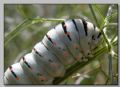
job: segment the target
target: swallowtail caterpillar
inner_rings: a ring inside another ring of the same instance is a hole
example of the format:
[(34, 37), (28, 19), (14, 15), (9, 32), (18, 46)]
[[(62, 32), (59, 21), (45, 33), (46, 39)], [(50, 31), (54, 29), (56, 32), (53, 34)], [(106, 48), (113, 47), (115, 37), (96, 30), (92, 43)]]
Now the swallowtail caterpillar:
[(101, 33), (97, 27), (92, 23), (82, 19), (69, 19), (59, 24), (49, 31), (47, 33), (42, 40), (35, 45), (32, 50), (31, 53), (26, 54), (19, 62), (12, 65), (7, 69), (4, 76), (4, 80), (5, 84), (51, 84), (55, 77), (60, 77), (64, 76), (67, 67), (78, 61), (81, 62), (83, 62), (87, 60), (86, 57), (88, 57), (88, 58), (92, 56), (91, 51), (93, 49), (97, 46), (101, 38)]

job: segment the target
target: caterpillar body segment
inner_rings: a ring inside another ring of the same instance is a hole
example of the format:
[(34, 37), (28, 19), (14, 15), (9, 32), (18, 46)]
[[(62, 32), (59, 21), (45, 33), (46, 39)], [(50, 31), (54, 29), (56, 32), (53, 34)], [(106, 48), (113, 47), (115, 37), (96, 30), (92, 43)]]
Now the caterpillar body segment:
[(3, 79), (5, 84), (10, 84), (12, 82), (8, 81), (8, 80), (5, 75)]
[[(80, 43), (79, 40), (80, 40), (79, 32), (80, 33), (76, 22), (76, 19), (73, 19), (66, 22), (62, 23), (62, 25), (65, 31), (65, 28), (66, 28), (66, 30), (69, 35), (69, 36), (71, 38), (71, 40), (69, 39), (69, 40), (65, 41), (66, 44), (68, 44), (69, 43), (68, 48), (69, 48), (69, 50), (70, 50), (76, 61), (77, 60), (77, 61), (81, 61), (81, 58), (82, 58), (83, 54), (81, 53), (81, 47), (80, 47)], [(68, 37), (68, 35), (65, 33), (65, 36), (67, 36)], [(65, 27), (64, 27), (65, 26)], [(64, 38), (64, 37), (63, 38)]]
[(60, 36), (64, 43), (65, 44), (67, 45), (69, 51), (72, 55), (75, 60), (79, 61), (81, 59), (82, 55), (81, 51), (80, 53), (80, 49), (79, 40), (78, 42), (79, 38), (78, 29), (75, 27), (74, 20), (70, 20), (68, 21), (60, 23), (62, 24), (57, 27), (63, 26), (61, 27), (63, 28), (58, 30), (56, 25), (56, 28), (55, 28), (58, 33), (60, 33), (57, 35), (62, 35)]
[(37, 61), (36, 60), (33, 54), (31, 53), (29, 53), (23, 57), (20, 61), (20, 63), (23, 68), (23, 69), (26, 73), (29, 78), (33, 84), (50, 84), (53, 80), (54, 78), (52, 76), (48, 75), (48, 74), (45, 70), (43, 66)]
[(64, 65), (58, 60), (57, 56), (53, 54), (53, 53), (49, 51), (49, 49), (44, 46), (41, 42), (40, 42), (36, 44), (33, 49), (34, 49), (33, 52), (34, 50), (37, 57), (38, 57), (41, 64), (43, 64), (44, 67), (49, 74), (54, 77), (60, 77), (64, 75), (65, 71)]
[(28, 78), (27, 74), (25, 74), (25, 72), (21, 66), (20, 63), (16, 63), (12, 65), (6, 70), (4, 77), (5, 78), (7, 79), (5, 79), (6, 85), (7, 83), (10, 84), (31, 84), (30, 80)]
[(95, 27), (95, 32), (92, 32), (95, 34), (92, 34), (91, 45), (90, 45), (93, 50), (96, 46), (98, 46), (99, 43), (101, 39), (100, 36), (101, 38), (101, 33), (98, 28), (99, 27)]
[[(49, 50), (55, 54), (59, 59), (63, 65), (68, 66), (74, 63), (75, 61), (75, 60), (71, 55), (68, 50), (66, 46), (60, 39), (58, 35), (59, 34), (57, 34), (55, 29), (52, 29), (47, 33), (46, 37), (45, 35), (42, 41), (43, 42), (45, 46), (47, 46)], [(50, 38), (51, 40), (52, 41), (49, 40)]]
[(84, 20), (78, 19), (74, 20), (76, 21), (76, 24), (78, 28), (79, 32), (79, 41), (81, 49), (80, 50), (83, 55), (83, 57), (89, 56), (87, 55), (90, 53), (90, 49), (88, 43), (87, 37), (88, 33), (87, 32), (88, 28), (87, 30), (87, 25), (86, 20), (84, 23)]

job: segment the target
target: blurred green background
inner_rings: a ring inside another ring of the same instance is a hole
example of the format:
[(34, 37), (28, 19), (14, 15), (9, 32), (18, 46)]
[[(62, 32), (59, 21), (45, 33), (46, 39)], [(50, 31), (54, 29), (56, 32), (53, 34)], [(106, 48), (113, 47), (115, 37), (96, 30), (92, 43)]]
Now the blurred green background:
[[(14, 5), (10, 4), (12, 5), (5, 4), (4, 7), (4, 31), (5, 38), (15, 27), (16, 29), (17, 25), (21, 23), (24, 19), (29, 18), (39, 17), (44, 18), (50, 18), (67, 19), (72, 17), (73, 18), (77, 18), (81, 17), (86, 19), (97, 25), (95, 19), (94, 21), (94, 16), (91, 11), (90, 6), (86, 4), (76, 5), (78, 4), (72, 5), (68, 4), (58, 5), (40, 5), (34, 4)], [(43, 21), (45, 22), (40, 22), (32, 25), (28, 27), (25, 27), (24, 31), (23, 31), (9, 42), (4, 48), (4, 70), (6, 70), (8, 66), (9, 66), (17, 61), (25, 54), (29, 52), (31, 52), (32, 47), (43, 38), (47, 31), (60, 22), (57, 21)], [(78, 71), (77, 75), (76, 77), (76, 73), (75, 73), (67, 79), (60, 84), (103, 84), (107, 84), (110, 82), (108, 81), (107, 83), (108, 73), (108, 56), (106, 53), (100, 57), (99, 60), (95, 60), (84, 67)], [(110, 39), (117, 33), (118, 29), (118, 27), (116, 26), (109, 26), (107, 32), (108, 38)], [(109, 4), (105, 5), (106, 4), (102, 5), (103, 4), (96, 6), (100, 8), (101, 14), (105, 17), (106, 15), (108, 10)], [(118, 59), (114, 58), (113, 59), (113, 72), (116, 76), (118, 73)], [(101, 24), (104, 22), (103, 21), (100, 16), (100, 14), (97, 10), (95, 6), (94, 8), (95, 14), (97, 18), (99, 24)], [(118, 23), (118, 17), (117, 15), (112, 18), (109, 21), (113, 23)], [(115, 5), (113, 10), (117, 13), (118, 11), (117, 5)], [(118, 77), (115, 77), (114, 84), (118, 84)], [(118, 46), (114, 47), (114, 51), (117, 53), (118, 51)]]

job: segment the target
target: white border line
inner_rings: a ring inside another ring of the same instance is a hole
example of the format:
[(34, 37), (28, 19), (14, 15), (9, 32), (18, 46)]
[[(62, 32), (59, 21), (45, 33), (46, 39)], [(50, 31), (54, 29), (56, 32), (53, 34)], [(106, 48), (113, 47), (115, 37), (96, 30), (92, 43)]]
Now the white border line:
[(3, 22), (4, 18), (3, 9), (3, 4), (0, 4), (0, 84), (4, 83), (3, 82), (3, 72), (4, 66), (3, 68), (4, 64), (4, 61), (3, 63), (4, 57), (4, 52), (3, 54), (4, 50), (3, 52), (4, 48), (4, 43), (3, 45), (4, 40), (3, 42), (4, 38), (3, 40), (4, 36), (2, 35), (4, 35), (3, 30), (4, 32), (4, 26), (3, 28), (4, 24), (3, 26), (4, 20)]
[(118, 68), (119, 66), (118, 70), (119, 68), (118, 72), (119, 70), (118, 82), (120, 86), (120, 58), (119, 60), (120, 56), (120, 4), (117, 6), (119, 6), (118, 9), (119, 14), (118, 15), (118, 19), (119, 17), (118, 21), (119, 25), (118, 26), (119, 29), (118, 30), (119, 33), (118, 34), (119, 38), (118, 36), (118, 66), (119, 64)]
[(7, 3), (11, 4), (15, 3), (13, 4), (18, 3), (37, 3), (35, 4), (40, 3), (44, 4), (42, 3), (49, 4), (58, 4), (62, 3), (63, 4), (64, 3), (69, 4), (67, 3), (72, 4), (86, 3), (103, 3), (101, 4), (110, 3), (120, 3), (120, 1), (118, 0), (3, 0), (3, 1), (6, 5)]
[[(58, 0), (60, 1), (56, 0), (4, 0), (0, 1), (0, 87), (3, 87), (8, 86), (3, 84), (3, 78), (2, 80), (3, 76), (4, 69), (3, 65), (4, 67), (4, 61), (3, 63), (4, 59), (4, 35), (3, 37), (4, 33), (4, 11), (3, 13), (4, 9), (4, 4), (31, 4), (29, 3), (34, 4), (84, 4), (82, 3), (86, 4), (90, 3), (93, 4), (97, 3), (97, 4), (101, 4), (116, 3), (120, 3), (120, 0), (108, 0), (104, 1), (106, 0), (101, 0), (98, 2), (98, 0)], [(107, 87), (108, 85), (106, 86), (104, 85), (97, 85), (96, 87), (102, 86), (103, 87)], [(120, 82), (120, 68), (119, 70), (119, 84)], [(20, 86), (27, 87), (23, 85), (22, 85), (18, 85), (14, 87), (18, 87)], [(110, 87), (119, 87), (116, 85), (117, 86), (111, 85), (109, 85)], [(40, 87), (44, 87), (46, 86), (39, 85), (38, 86)], [(120, 13), (120, 4), (119, 6), (119, 15)], [(120, 34), (120, 25), (119, 27), (119, 36)], [(28, 84), (27, 86), (32, 87), (34, 87), (34, 85), (29, 86)], [(120, 23), (120, 15), (119, 17), (119, 25)], [(68, 85), (71, 87), (75, 87), (73, 84), (72, 86)], [(84, 86), (87, 87), (94, 87), (92, 86)], [(119, 60), (119, 67), (120, 65), (120, 58)], [(13, 87), (12, 85), (8, 87)], [(48, 86), (45, 87), (51, 87), (48, 85)], [(68, 87), (66, 86), (61, 86), (64, 87)], [(53, 87), (53, 85), (50, 86)], [(120, 37), (119, 40), (120, 41)], [(120, 42), (118, 43), (120, 44)], [(37, 86), (36, 84), (36, 87), (37, 87)], [(54, 87), (56, 87), (55, 85)], [(120, 51), (120, 48), (119, 49)], [(120, 55), (120, 52), (119, 53)]]

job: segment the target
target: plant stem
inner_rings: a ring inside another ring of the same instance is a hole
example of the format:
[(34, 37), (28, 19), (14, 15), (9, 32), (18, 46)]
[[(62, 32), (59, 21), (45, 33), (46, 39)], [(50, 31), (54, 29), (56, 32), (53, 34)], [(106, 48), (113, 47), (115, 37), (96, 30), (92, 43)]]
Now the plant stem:
[[(101, 9), (96, 5), (94, 5), (96, 10), (99, 14), (102, 21), (104, 21), (104, 19), (105, 19), (103, 14), (102, 13)], [(101, 27), (99, 26), (98, 26), (99, 28)], [(94, 13), (95, 13), (95, 12), (94, 11)]]
[(110, 53), (108, 57), (109, 63), (109, 73), (110, 81), (111, 85), (113, 81), (113, 75), (112, 71), (113, 73), (112, 68), (112, 55)]
[(89, 5), (89, 7), (91, 11), (95, 21), (96, 21), (97, 26), (100, 26), (95, 15), (95, 13), (92, 7), (92, 5)]
[(107, 72), (103, 71), (101, 67), (100, 68), (101, 72), (103, 73), (105, 77), (109, 78), (109, 76), (105, 73)]
[(12, 30), (14, 31), (12, 31), (5, 36), (5, 47), (16, 35), (16, 34), (20, 29), (23, 25), (29, 21), (28, 19), (25, 19), (23, 22), (16, 26), (17, 27)]
[(9, 33), (5, 36), (5, 46), (14, 38), (22, 31), (26, 29), (32, 25), (40, 22), (51, 21), (56, 21), (61, 22), (65, 20), (61, 19), (57, 19), (47, 18), (49, 19), (42, 18), (38, 17), (40, 18), (36, 17), (38, 18), (28, 18), (23, 21), (23, 22), (18, 25)]
[(117, 37), (117, 31), (113, 37), (110, 42), (113, 42)]
[(53, 83), (54, 84), (58, 84), (73, 74), (73, 73), (82, 68), (86, 65), (88, 64), (95, 59), (98, 59), (96, 58), (107, 51), (106, 47), (103, 47), (103, 48), (96, 52), (94, 57), (89, 60), (88, 62), (80, 62), (82, 63), (78, 62), (76, 63), (66, 70), (66, 75), (65, 73), (64, 77), (60, 78), (56, 78)]
[(95, 9), (97, 9), (97, 10), (101, 16), (101, 17), (104, 22), (102, 25), (102, 26), (99, 25), (94, 11), (93, 10), (91, 5), (89, 5), (94, 18), (94, 19), (96, 22), (98, 26), (99, 27), (105, 41), (107, 43), (108, 49), (109, 51), (111, 48), (111, 46), (107, 38), (107, 37), (104, 32), (102, 28), (103, 28), (103, 25), (104, 23), (104, 27), (106, 25), (105, 22), (105, 20), (100, 11), (98, 7), (98, 6), (95, 5)]
[[(90, 60), (86, 62), (78, 62), (76, 63), (66, 70), (66, 75), (65, 73), (64, 77), (59, 78), (55, 78), (55, 81), (54, 79), (53, 84), (59, 84), (60, 83), (70, 76), (74, 73), (78, 71), (78, 70), (82, 68), (86, 65), (90, 63), (92, 62), (90, 61), (93, 61), (99, 58), (100, 58), (102, 57), (98, 57), (108, 51), (106, 46), (105, 46), (99, 50), (98, 51), (94, 53), (94, 57), (92, 58), (90, 58)], [(118, 41), (116, 41), (111, 44), (114, 46), (118, 45), (115, 43)]]
[[(100, 28), (101, 30), (106, 43), (108, 44), (108, 48), (106, 46), (102, 48), (94, 54), (94, 57), (89, 60), (88, 62), (82, 62), (82, 63), (80, 63), (78, 62), (71, 66), (71, 67), (66, 70), (66, 74), (64, 75), (64, 77), (61, 78), (55, 78), (55, 80), (53, 81), (53, 84), (58, 84), (60, 83), (73, 74), (72, 74), (78, 70), (84, 67), (85, 65), (89, 64), (90, 62), (93, 61), (94, 59), (100, 58), (98, 56), (102, 55), (103, 53), (108, 52), (111, 50), (111, 44), (109, 42), (107, 37), (103, 31), (103, 29), (101, 29), (102, 27)], [(95, 14), (91, 6), (89, 4), (92, 14), (94, 15), (94, 18), (96, 22), (97, 23), (96, 17)], [(113, 42), (113, 45), (117, 45), (116, 42)], [(109, 50), (108, 50), (109, 47)], [(104, 22), (105, 23), (105, 22)], [(106, 24), (105, 24), (106, 25)]]
[(109, 26), (118, 26), (118, 24), (116, 23), (108, 23), (107, 25), (103, 26), (103, 28), (102, 29)]
[[(110, 84), (113, 84), (113, 70), (112, 72), (113, 68), (112, 63), (113, 54), (111, 53), (112, 51), (112, 46), (109, 41), (108, 46), (110, 47), (109, 52), (108, 58), (109, 62), (109, 72), (110, 80)], [(112, 14), (113, 8), (114, 5), (110, 5), (108, 9), (107, 15), (105, 19), (105, 24), (106, 26), (109, 22), (109, 16)], [(106, 35), (106, 37), (107, 37), (107, 36)]]
[(38, 22), (36, 23), (40, 22), (49, 21), (55, 22), (53, 21), (57, 22), (55, 21), (60, 22), (66, 21), (64, 20), (66, 19), (61, 19), (49, 18), (43, 18), (38, 17), (34, 18), (29, 18), (29, 20), (34, 21), (35, 23)]
[[(109, 53), (111, 51), (112, 48), (112, 46), (111, 46), (110, 42), (108, 41), (108, 38), (107, 36), (103, 30), (106, 30), (107, 29), (107, 27), (105, 27), (103, 28), (103, 26), (105, 26), (109, 24), (109, 17), (110, 17), (110, 15), (112, 14), (112, 7), (113, 7), (113, 5), (110, 5), (108, 9), (107, 15), (106, 15), (106, 18), (104, 19), (104, 24), (103, 25), (102, 24), (100, 29), (101, 29), (101, 32), (103, 35), (105, 42), (107, 43), (108, 49), (109, 50)], [(103, 29), (102, 28), (103, 28)]]

